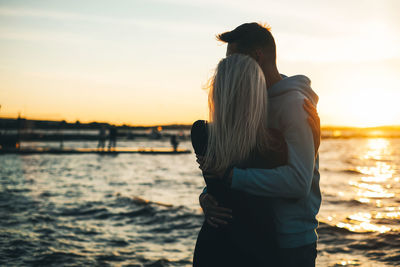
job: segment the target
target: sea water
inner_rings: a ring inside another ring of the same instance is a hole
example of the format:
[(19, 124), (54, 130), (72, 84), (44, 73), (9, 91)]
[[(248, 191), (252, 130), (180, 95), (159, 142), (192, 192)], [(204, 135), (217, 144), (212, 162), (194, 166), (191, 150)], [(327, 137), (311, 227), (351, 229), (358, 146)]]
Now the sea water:
[[(203, 216), (198, 204), (198, 196), (204, 185), (202, 177), (195, 160), (195, 154), (153, 155), (131, 154), (109, 155), (90, 154), (72, 155), (0, 155), (0, 266), (190, 266), (197, 234), (203, 221)], [(320, 221), (317, 266), (400, 266), (400, 139), (364, 138), (324, 139), (320, 148), (320, 162), (322, 205), (318, 217)], [(139, 141), (119, 141), (118, 146), (133, 147), (169, 147), (169, 141)], [(97, 147), (95, 142), (64, 142), (64, 147)], [(182, 141), (180, 148), (192, 149), (189, 141)], [(23, 145), (46, 146), (46, 143), (24, 143)]]

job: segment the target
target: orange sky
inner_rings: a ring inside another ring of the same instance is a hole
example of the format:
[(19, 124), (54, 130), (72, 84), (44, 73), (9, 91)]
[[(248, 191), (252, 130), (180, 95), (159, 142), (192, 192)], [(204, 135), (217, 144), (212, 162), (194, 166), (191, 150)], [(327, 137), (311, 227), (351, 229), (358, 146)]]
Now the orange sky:
[(244, 22), (258, 21), (270, 23), (277, 45), (279, 71), (287, 75), (306, 74), (312, 81), (312, 87), (320, 96), (319, 110), (322, 125), (370, 126), (400, 124), (400, 110), (397, 103), (400, 95), (400, 2), (395, 0), (370, 1), (365, 0), (325, 2), (321, 1), (283, 1), (268, 4), (264, 1), (241, 2), (220, 0), (188, 1), (179, 0), (119, 1), (64, 1), (36, 0), (32, 1), (1, 1), (0, 9), (0, 117), (16, 117), (18, 113), (28, 118), (76, 121), (105, 121), (119, 124), (144, 125), (182, 123), (190, 123), (197, 119), (207, 118), (207, 93), (202, 89), (217, 63), (225, 54), (225, 46), (215, 41), (215, 34), (232, 29)]

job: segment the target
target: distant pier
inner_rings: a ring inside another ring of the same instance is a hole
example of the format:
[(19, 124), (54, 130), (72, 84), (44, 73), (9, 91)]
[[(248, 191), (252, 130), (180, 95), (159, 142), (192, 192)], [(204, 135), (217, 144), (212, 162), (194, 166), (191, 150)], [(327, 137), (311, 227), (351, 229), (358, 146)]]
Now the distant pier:
[(192, 152), (190, 150), (182, 149), (177, 149), (176, 151), (170, 148), (135, 148), (123, 147), (120, 147), (109, 150), (107, 149), (101, 150), (94, 148), (66, 148), (62, 149), (52, 148), (32, 148), (10, 149), (4, 149), (0, 150), (0, 154), (137, 154), (146, 154), (151, 155), (168, 154), (172, 155), (179, 154), (188, 154)]

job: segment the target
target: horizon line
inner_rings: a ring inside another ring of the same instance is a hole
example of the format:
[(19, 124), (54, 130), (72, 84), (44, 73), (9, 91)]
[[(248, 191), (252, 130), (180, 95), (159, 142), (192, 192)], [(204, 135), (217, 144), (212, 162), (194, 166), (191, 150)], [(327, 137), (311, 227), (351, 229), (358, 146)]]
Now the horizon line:
[[(102, 124), (106, 124), (118, 126), (139, 127), (147, 127), (152, 128), (150, 127), (167, 126), (189, 126), (192, 124), (190, 123), (176, 122), (172, 123), (162, 124), (163, 123), (157, 124), (139, 124), (135, 125), (126, 123), (114, 123), (106, 121), (81, 121), (78, 119), (75, 121), (70, 121), (59, 119), (61, 120), (44, 119), (40, 119), (24, 117), (20, 117), (22, 119), (34, 121), (60, 122), (65, 121), (66, 123), (73, 124), (79, 121), (80, 124), (90, 124), (95, 123)], [(328, 124), (326, 125), (321, 125), (321, 129), (324, 128), (343, 128), (362, 129), (385, 128), (400, 128), (400, 124), (372, 126), (360, 126), (342, 125), (338, 125)], [(0, 116), (0, 119), (6, 119), (15, 120), (19, 118), (17, 117), (4, 117)]]

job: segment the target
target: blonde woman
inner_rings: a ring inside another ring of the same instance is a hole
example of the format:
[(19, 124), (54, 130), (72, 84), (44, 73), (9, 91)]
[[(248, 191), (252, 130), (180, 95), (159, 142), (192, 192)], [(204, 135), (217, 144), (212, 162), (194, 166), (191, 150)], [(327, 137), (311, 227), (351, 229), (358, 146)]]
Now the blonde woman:
[(224, 178), (234, 166), (241, 168), (273, 168), (286, 164), (287, 160), (287, 148), (283, 137), (277, 130), (267, 129), (267, 94), (265, 77), (258, 63), (248, 55), (234, 54), (219, 62), (210, 86), (209, 99), (210, 122), (202, 121), (196, 121), (192, 127), (192, 141), (196, 154), (204, 157), (204, 168), (217, 175), (221, 178), (210, 178), (204, 173), (207, 191), (217, 199), (219, 205), (232, 210), (232, 217), (226, 225), (216, 228), (205, 221), (199, 234), (195, 248), (193, 266), (275, 266), (277, 251), (278, 247), (277, 243), (271, 203), (273, 199), (251, 195), (242, 191), (232, 190)]

